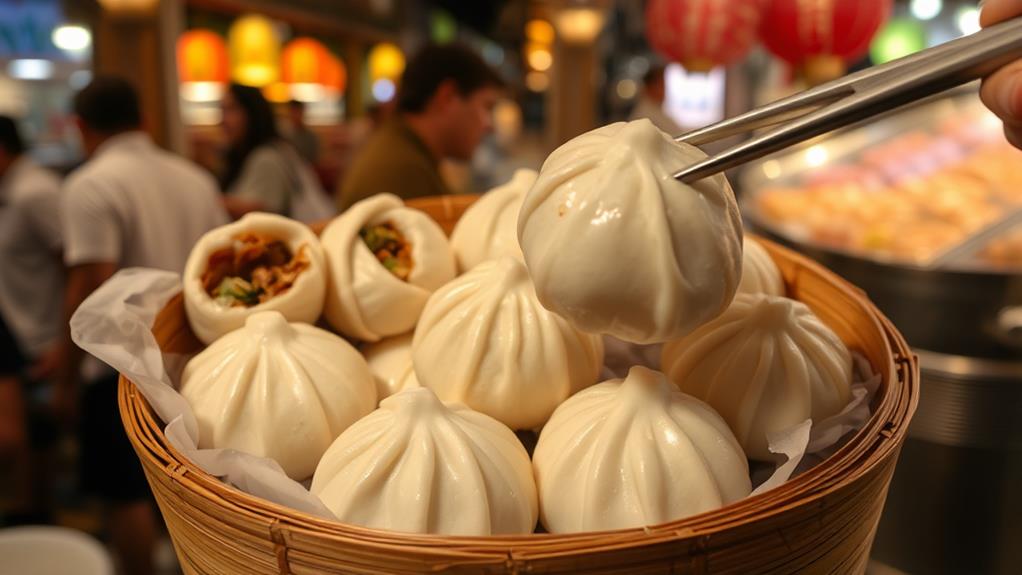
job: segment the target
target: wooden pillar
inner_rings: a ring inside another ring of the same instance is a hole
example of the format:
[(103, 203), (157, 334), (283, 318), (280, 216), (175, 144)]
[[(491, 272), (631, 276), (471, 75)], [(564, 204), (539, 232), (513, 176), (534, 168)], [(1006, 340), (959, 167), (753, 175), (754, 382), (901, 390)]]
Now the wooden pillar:
[(140, 10), (122, 10), (114, 8), (104, 8), (99, 13), (95, 34), (94, 67), (97, 75), (116, 75), (131, 81), (139, 93), (144, 127), (158, 145), (181, 153), (184, 147), (176, 72), (175, 42), (183, 28), (183, 0), (157, 0), (151, 8)]
[(595, 44), (569, 44), (558, 40), (553, 44), (553, 62), (550, 74), (550, 86), (547, 92), (547, 108), (548, 112), (547, 143), (549, 147), (553, 148), (580, 134), (596, 127), (596, 100), (597, 96), (596, 83), (597, 48)]
[(363, 84), (367, 78), (365, 70), (365, 46), (360, 42), (353, 40), (347, 40), (343, 46), (343, 59), (347, 69), (347, 86), (345, 92), (345, 118), (354, 118), (364, 115), (366, 106), (364, 99), (365, 90)]

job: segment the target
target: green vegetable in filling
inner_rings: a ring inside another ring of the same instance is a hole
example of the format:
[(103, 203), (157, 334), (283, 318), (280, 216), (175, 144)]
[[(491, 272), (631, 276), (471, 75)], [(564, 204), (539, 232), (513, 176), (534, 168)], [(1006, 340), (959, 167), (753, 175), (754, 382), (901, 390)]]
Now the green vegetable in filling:
[(229, 307), (239, 304), (246, 306), (253, 306), (259, 303), (259, 297), (262, 293), (262, 289), (254, 287), (253, 284), (239, 277), (225, 277), (221, 282), (214, 290), (212, 295), (219, 304)]
[(412, 270), (413, 264), (411, 253), (411, 247), (401, 232), (390, 222), (383, 223), (366, 226), (360, 230), (359, 234), (365, 244), (383, 266), (394, 275), (403, 281), (407, 281)]

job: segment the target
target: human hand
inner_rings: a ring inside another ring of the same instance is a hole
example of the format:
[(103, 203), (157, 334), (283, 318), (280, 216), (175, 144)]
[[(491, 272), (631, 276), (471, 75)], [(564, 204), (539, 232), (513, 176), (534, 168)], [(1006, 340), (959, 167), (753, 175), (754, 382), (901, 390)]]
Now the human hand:
[[(1006, 139), (1016, 147), (1022, 149), (1022, 60), (1018, 60), (1000, 69), (983, 80), (980, 92), (980, 96), (985, 105), (1003, 121)], [(981, 25), (985, 27), (1022, 15), (1022, 0), (988, 0), (983, 5), (981, 15)]]

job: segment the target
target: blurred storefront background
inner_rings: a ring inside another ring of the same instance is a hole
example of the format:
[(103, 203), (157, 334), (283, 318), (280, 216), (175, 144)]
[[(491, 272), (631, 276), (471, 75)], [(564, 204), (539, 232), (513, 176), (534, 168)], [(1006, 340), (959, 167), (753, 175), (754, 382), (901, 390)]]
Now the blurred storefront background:
[[(304, 101), (306, 122), (321, 140), (316, 167), (329, 190), (376, 118), (389, 112), (407, 55), (427, 42), (460, 42), (472, 47), (505, 78), (510, 88), (495, 112), (495, 132), (471, 166), (450, 166), (459, 188), (477, 190), (506, 179), (516, 166), (536, 166), (551, 148), (596, 125), (626, 118), (642, 97), (643, 78), (652, 67), (666, 62), (664, 111), (681, 129), (704, 125), (798, 88), (790, 66), (758, 46), (749, 46), (747, 57), (686, 68), (653, 49), (647, 30), (647, 2), (496, 1), (485, 2), (370, 0), (293, 0), (286, 2), (241, 0), (0, 0), (0, 111), (22, 118), (41, 162), (66, 169), (81, 158), (67, 112), (71, 94), (97, 73), (117, 73), (134, 79), (143, 96), (147, 128), (160, 144), (216, 169), (220, 99), (228, 81), (258, 86), (284, 116), (288, 100)], [(978, 27), (978, 12), (972, 3), (916, 0), (897, 3), (888, 25), (876, 35), (867, 55), (851, 63), (851, 69), (892, 58), (957, 36)]]

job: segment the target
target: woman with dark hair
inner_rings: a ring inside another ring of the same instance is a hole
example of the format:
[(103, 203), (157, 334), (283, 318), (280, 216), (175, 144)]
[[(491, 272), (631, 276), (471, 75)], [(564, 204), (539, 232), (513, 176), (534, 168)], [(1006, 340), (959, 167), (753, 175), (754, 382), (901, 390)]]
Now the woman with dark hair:
[(251, 211), (272, 212), (307, 221), (329, 218), (333, 212), (329, 201), (320, 188), (312, 169), (278, 133), (272, 108), (258, 88), (231, 83), (222, 103), (222, 127), (228, 143), (225, 169), (220, 184), (225, 193), (225, 204), (232, 217), (237, 218)]

